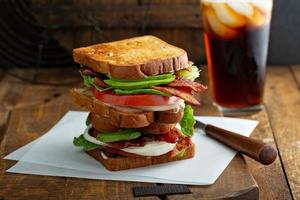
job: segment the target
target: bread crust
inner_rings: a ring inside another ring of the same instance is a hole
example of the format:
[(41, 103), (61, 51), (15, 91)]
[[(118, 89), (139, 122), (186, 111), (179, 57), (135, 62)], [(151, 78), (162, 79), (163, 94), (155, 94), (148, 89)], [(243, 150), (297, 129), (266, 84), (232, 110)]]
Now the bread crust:
[[(121, 127), (113, 125), (110, 118), (107, 118), (100, 115), (94, 113), (90, 113), (89, 115), (93, 128), (100, 132), (113, 132), (118, 131)], [(164, 134), (172, 130), (176, 125), (176, 123), (172, 124), (168, 124), (164, 123), (153, 122), (148, 126), (140, 128), (138, 129), (144, 133), (155, 134)]]
[(181, 107), (179, 109), (175, 111), (175, 109), (170, 110), (166, 111), (156, 112), (154, 113), (155, 117), (155, 121), (161, 123), (167, 123), (169, 124), (176, 123), (180, 122), (183, 117), (184, 113), (184, 109), (185, 108)]
[(117, 171), (141, 167), (158, 164), (175, 161), (187, 159), (194, 157), (195, 153), (195, 146), (192, 142), (192, 145), (186, 148), (184, 155), (171, 157), (170, 152), (166, 154), (160, 156), (152, 157), (121, 157), (113, 158), (109, 157), (105, 160), (101, 154), (101, 150), (97, 149), (91, 150), (92, 151), (87, 151), (88, 154), (97, 160), (104, 165), (105, 168), (111, 171)]
[(170, 124), (175, 124), (182, 120), (183, 114), (183, 108), (179, 108), (178, 112), (174, 112), (173, 110), (167, 111), (154, 112), (150, 111), (138, 112), (124, 112), (117, 110), (102, 102), (98, 100), (93, 96), (89, 90), (85, 89), (77, 89), (75, 88), (70, 91), (70, 97), (72, 102), (86, 109), (92, 113), (99, 115), (106, 118), (110, 118), (111, 125), (122, 128), (139, 128), (148, 126), (154, 122)]
[(147, 126), (154, 122), (154, 113), (152, 112), (144, 112), (138, 113), (126, 112), (118, 111), (114, 109), (110, 109), (110, 119), (112, 124), (116, 126), (118, 126), (122, 128), (139, 128)]
[(170, 124), (154, 122), (155, 123), (151, 123), (149, 126), (141, 128), (140, 129), (142, 132), (152, 134), (164, 134), (172, 130), (176, 125), (176, 123), (174, 124)]
[(174, 72), (188, 67), (189, 65), (187, 53), (185, 50), (174, 46), (156, 37), (147, 34), (146, 36), (136, 37), (128, 39), (94, 45), (91, 46), (78, 48), (73, 50), (73, 55), (74, 61), (88, 67), (97, 72), (109, 75), (114, 78), (127, 79), (142, 79), (146, 77), (165, 73)]
[(89, 115), (91, 122), (92, 126), (98, 131), (101, 132), (114, 132), (120, 129), (121, 128), (112, 124), (111, 123), (110, 119), (94, 113), (90, 113)]

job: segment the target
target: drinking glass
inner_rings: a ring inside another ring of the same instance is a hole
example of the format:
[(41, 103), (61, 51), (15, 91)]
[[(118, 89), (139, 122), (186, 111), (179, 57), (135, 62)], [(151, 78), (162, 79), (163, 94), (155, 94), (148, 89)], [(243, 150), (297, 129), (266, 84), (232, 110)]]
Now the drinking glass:
[(272, 0), (201, 0), (200, 2), (202, 15), (204, 24), (204, 38), (210, 78), (210, 85), (214, 102), (225, 115), (239, 115), (254, 112), (261, 109), (263, 98), (264, 84), (266, 64), (267, 52), (269, 40), (269, 33), (273, 2)]

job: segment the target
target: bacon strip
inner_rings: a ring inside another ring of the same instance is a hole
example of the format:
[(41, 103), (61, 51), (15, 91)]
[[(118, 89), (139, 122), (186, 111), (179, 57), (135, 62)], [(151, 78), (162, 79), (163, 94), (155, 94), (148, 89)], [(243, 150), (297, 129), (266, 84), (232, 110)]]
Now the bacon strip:
[(199, 83), (180, 77), (177, 77), (174, 81), (168, 84), (167, 85), (167, 86), (172, 87), (187, 87), (191, 89), (196, 92), (202, 92), (206, 90), (207, 88), (207, 86), (205, 86)]
[(187, 137), (183, 138), (180, 142), (177, 143), (176, 148), (175, 148), (170, 152), (169, 153), (169, 158), (172, 158), (178, 155), (179, 152), (180, 154), (180, 150), (181, 151), (188, 148), (193, 144), (191, 140), (191, 138)]
[(98, 77), (94, 77), (94, 82), (99, 86), (104, 88), (109, 87), (102, 79)]
[(176, 128), (174, 128), (168, 132), (167, 133), (158, 135), (154, 135), (154, 139), (160, 141), (164, 141), (170, 143), (175, 143), (182, 139), (183, 137), (184, 139), (184, 134), (178, 129)]
[(160, 86), (153, 86), (150, 88), (154, 89), (170, 94), (174, 96), (176, 96), (193, 105), (200, 105), (199, 101), (195, 98), (194, 98), (192, 94), (185, 92), (182, 91), (178, 89), (170, 87)]
[(109, 86), (103, 81), (103, 80), (105, 76), (102, 74), (100, 74), (94, 71), (93, 70), (86, 67), (84, 67), (80, 69), (80, 73), (84, 75), (88, 75), (92, 77), (97, 85), (104, 88), (107, 87)]

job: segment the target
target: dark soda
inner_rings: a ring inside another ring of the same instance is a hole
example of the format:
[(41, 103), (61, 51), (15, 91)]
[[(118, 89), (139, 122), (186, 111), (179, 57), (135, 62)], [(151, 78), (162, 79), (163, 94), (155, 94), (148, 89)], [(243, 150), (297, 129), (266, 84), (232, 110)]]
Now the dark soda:
[(263, 99), (264, 81), (267, 52), (269, 32), (269, 26), (265, 26), (255, 29), (257, 30), (241, 30), (239, 35), (231, 39), (223, 39), (205, 32), (205, 42), (206, 48), (210, 51), (207, 51), (207, 59), (209, 64), (209, 68), (211, 83), (211, 87), (214, 99), (217, 104), (224, 107), (235, 108), (248, 107), (261, 104)]
[(252, 13), (248, 12), (249, 16), (246, 16), (247, 11), (243, 16), (238, 9), (234, 10), (236, 6), (231, 6), (228, 2), (233, 0), (226, 0), (222, 3), (210, 3), (211, 0), (206, 0), (206, 3), (201, 6), (202, 8), (205, 30), (204, 34), (206, 51), (210, 77), (210, 82), (212, 93), (215, 103), (224, 108), (246, 108), (262, 104), (263, 98), (265, 71), (269, 36), (270, 22), (269, 24), (271, 10), (264, 10), (264, 12), (251, 4)]

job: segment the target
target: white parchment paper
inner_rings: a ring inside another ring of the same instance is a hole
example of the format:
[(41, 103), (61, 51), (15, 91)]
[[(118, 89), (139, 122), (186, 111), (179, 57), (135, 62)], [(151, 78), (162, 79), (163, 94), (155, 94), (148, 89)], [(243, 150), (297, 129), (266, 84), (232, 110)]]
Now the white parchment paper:
[[(85, 120), (88, 114), (87, 112), (83, 112), (69, 111), (56, 125), (43, 136), (5, 157), (5, 159), (18, 160), (20, 161), (11, 168), (7, 170), (9, 172), (42, 175), (72, 177), (93, 179), (135, 181), (144, 182), (170, 183), (200, 185), (206, 185), (213, 184), (234, 157), (236, 152), (206, 136), (196, 132), (193, 138), (193, 140), (196, 145), (196, 156), (192, 159), (156, 165), (135, 169), (126, 170), (118, 172), (111, 172), (107, 170), (97, 161), (72, 144), (73, 138), (78, 136), (85, 130)], [(257, 125), (257, 121), (232, 118), (216, 117), (196, 117), (196, 119), (246, 136), (249, 136)]]

